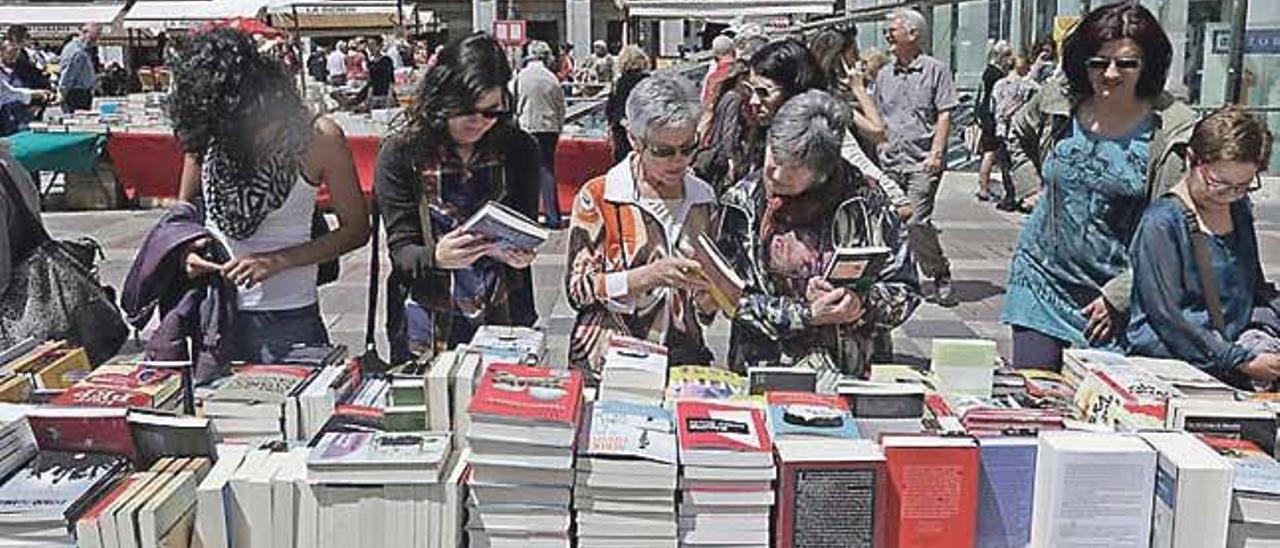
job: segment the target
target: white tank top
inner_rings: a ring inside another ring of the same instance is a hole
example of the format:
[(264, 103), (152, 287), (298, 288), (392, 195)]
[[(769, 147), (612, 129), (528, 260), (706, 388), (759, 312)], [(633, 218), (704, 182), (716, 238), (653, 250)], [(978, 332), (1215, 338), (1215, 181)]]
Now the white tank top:
[[(277, 209), (268, 214), (254, 233), (246, 239), (238, 240), (226, 236), (211, 218), (206, 220), (206, 226), (218, 241), (225, 245), (233, 259), (254, 253), (266, 253), (303, 244), (311, 240), (312, 218), (314, 214), (317, 189), (299, 175), (284, 203)], [(318, 302), (317, 279), (318, 265), (312, 265), (285, 269), (250, 289), (239, 287), (240, 309), (250, 311), (290, 310), (309, 306)]]

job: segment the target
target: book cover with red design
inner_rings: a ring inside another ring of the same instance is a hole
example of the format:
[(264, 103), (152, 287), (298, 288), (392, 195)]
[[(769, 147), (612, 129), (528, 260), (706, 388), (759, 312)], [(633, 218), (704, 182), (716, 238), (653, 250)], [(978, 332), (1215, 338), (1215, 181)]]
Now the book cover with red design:
[(783, 439), (775, 442), (779, 466), (775, 518), (775, 548), (788, 548), (810, 546), (837, 546), (853, 548), (884, 547), (886, 474), (884, 454), (874, 441), (862, 439)]
[(103, 365), (53, 399), (51, 403), (59, 405), (102, 407), (157, 407), (171, 397), (180, 387), (180, 375), (173, 370), (131, 365)]
[(468, 412), (473, 415), (495, 417), (525, 422), (560, 424), (575, 427), (579, 421), (584, 381), (580, 371), (547, 369), (510, 364), (494, 363), (487, 368), (468, 407)]
[(49, 407), (33, 409), (27, 416), (37, 447), (42, 451), (57, 451), (107, 453), (124, 455), (133, 460), (136, 456), (136, 450), (130, 426), (127, 420), (128, 409), (116, 407)]
[(923, 436), (887, 436), (881, 440), (887, 463), (887, 547), (892, 548), (971, 548), (975, 545), (979, 488), (979, 450), (972, 438), (946, 438)]
[[(765, 414), (760, 407), (693, 400), (682, 400), (677, 402), (676, 409), (681, 460), (694, 465), (699, 453), (753, 453), (769, 456), (772, 451), (772, 443), (765, 421)], [(707, 465), (716, 465), (712, 462)]]

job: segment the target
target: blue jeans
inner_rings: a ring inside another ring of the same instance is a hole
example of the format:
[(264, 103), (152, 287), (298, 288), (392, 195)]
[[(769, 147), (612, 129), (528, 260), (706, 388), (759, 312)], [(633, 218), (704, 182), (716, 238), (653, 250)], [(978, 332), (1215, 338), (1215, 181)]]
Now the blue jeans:
[(304, 307), (290, 310), (258, 311), (239, 311), (236, 316), (234, 354), (232, 359), (257, 364), (273, 364), (286, 355), (290, 348), (296, 345), (321, 346), (330, 344), (328, 333), (322, 320), (318, 303)]

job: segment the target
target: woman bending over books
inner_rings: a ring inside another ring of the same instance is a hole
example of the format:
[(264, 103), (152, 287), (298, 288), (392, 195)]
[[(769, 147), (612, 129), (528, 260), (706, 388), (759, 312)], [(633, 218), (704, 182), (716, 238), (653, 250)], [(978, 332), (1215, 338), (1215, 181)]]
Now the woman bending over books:
[(690, 258), (698, 237), (708, 231), (716, 199), (714, 190), (691, 172), (690, 163), (698, 145), (696, 129), (701, 110), (695, 89), (675, 76), (656, 74), (639, 82), (626, 101), (627, 130), (634, 151), (605, 175), (587, 182), (575, 198), (570, 226), (566, 294), (578, 317), (570, 339), (569, 357), (571, 366), (586, 371), (589, 377), (598, 374), (605, 348), (614, 332), (666, 344), (671, 365), (708, 365), (712, 357), (704, 342), (698, 310), (712, 310), (700, 264)]
[(1190, 172), (1174, 187), (1145, 211), (1130, 249), (1134, 277), (1131, 320), (1128, 326), (1129, 353), (1147, 356), (1179, 359), (1195, 364), (1220, 379), (1241, 388), (1266, 387), (1280, 375), (1280, 340), (1276, 336), (1277, 291), (1263, 278), (1249, 193), (1260, 188), (1259, 171), (1268, 165), (1272, 140), (1264, 122), (1235, 106), (1227, 106), (1212, 113), (1196, 124), (1189, 145)]
[(537, 219), (541, 166), (538, 146), (533, 137), (517, 128), (511, 118), (512, 99), (506, 89), (512, 74), (501, 45), (484, 34), (472, 34), (452, 43), (440, 52), (438, 62), (423, 77), (415, 101), (393, 125), (393, 133), (382, 147), (375, 173), (376, 197), (386, 219), (387, 238), (393, 267), (388, 282), (388, 316), (388, 335), (392, 342), (392, 363), (401, 363), (415, 354), (425, 358), (469, 340), (479, 325), (532, 325), (536, 319), (529, 267), (535, 257), (534, 249), (513, 249), (478, 233), (460, 227), (489, 202), (497, 202), (531, 219)]
[[(174, 59), (173, 84), (180, 91), (169, 95), (168, 110), (185, 153), (179, 198), (190, 203), (203, 203), (204, 225), (213, 237), (196, 240), (188, 249), (186, 265), (190, 276), (220, 275), (237, 286), (239, 307), (234, 322), (232, 359), (271, 364), (295, 344), (326, 345), (330, 341), (318, 307), (318, 266), (365, 244), (369, 234), (368, 213), (360, 193), (352, 157), (341, 128), (330, 119), (313, 115), (303, 105), (291, 76), (279, 62), (259, 52), (251, 36), (233, 29), (220, 29), (196, 34)], [(338, 229), (313, 239), (315, 208), (316, 194), (320, 184), (327, 184), (340, 225)], [(229, 255), (219, 257), (218, 246)]]
[(907, 319), (921, 300), (914, 262), (901, 236), (902, 225), (883, 190), (840, 156), (847, 121), (845, 112), (828, 93), (814, 90), (790, 98), (773, 117), (767, 136), (763, 168), (745, 177), (723, 196), (719, 247), (746, 285), (732, 320), (729, 363), (737, 372), (759, 364), (804, 366), (862, 377), (867, 373), (874, 330), (895, 328)]

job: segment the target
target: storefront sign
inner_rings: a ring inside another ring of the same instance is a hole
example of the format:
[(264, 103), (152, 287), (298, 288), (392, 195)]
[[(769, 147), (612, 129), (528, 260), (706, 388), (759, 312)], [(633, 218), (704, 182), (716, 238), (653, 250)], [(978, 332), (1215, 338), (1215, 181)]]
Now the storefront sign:
[(499, 43), (505, 46), (522, 46), (528, 41), (526, 29), (528, 23), (523, 20), (501, 20), (494, 21), (492, 34)]
[[(1244, 50), (1245, 54), (1264, 54), (1275, 55), (1280, 54), (1280, 28), (1268, 28), (1262, 29), (1256, 28), (1245, 30)], [(1212, 31), (1212, 53), (1227, 55), (1230, 51), (1230, 46), (1232, 31), (1228, 29)]]

